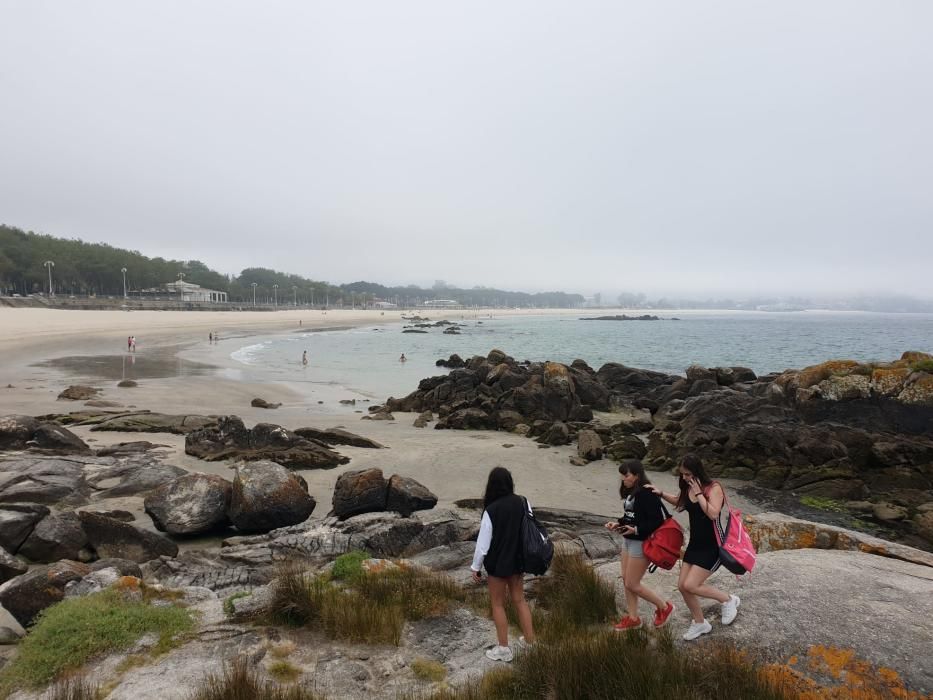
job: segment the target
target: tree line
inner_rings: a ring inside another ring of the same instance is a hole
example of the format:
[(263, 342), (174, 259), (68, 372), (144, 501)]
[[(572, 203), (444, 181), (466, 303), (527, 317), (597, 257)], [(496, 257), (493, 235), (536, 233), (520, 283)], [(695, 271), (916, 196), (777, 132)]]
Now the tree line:
[(143, 290), (156, 289), (179, 279), (228, 294), (229, 302), (268, 304), (276, 301), (280, 304), (344, 306), (370, 304), (378, 299), (406, 306), (418, 305), (430, 300), (450, 299), (466, 306), (507, 306), (567, 308), (583, 303), (582, 295), (561, 292), (527, 293), (477, 287), (471, 289), (445, 288), (426, 289), (415, 286), (390, 287), (363, 281), (339, 285), (260, 267), (245, 268), (237, 275), (223, 275), (199, 260), (168, 260), (100, 243), (54, 237), (0, 224), (0, 293), (24, 295), (49, 292), (49, 266), (54, 294), (123, 296), (125, 280), (127, 294), (133, 298)]

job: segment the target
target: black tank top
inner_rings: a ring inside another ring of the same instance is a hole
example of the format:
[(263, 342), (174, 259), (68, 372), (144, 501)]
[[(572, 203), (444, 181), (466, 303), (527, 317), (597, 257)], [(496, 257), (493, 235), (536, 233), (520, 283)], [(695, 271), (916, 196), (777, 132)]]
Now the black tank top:
[(689, 517), (690, 536), (689, 547), (693, 549), (698, 548), (708, 549), (706, 548), (718, 549), (718, 543), (716, 540), (713, 521), (704, 513), (702, 508), (698, 502), (693, 502), (687, 499), (686, 507)]

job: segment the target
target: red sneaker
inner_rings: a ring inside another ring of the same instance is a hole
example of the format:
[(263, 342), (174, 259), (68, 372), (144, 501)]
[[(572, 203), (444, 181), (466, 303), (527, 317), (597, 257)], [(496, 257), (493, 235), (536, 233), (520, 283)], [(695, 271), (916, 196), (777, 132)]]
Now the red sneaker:
[(626, 616), (619, 621), (613, 628), (617, 631), (626, 631), (632, 629), (636, 629), (642, 627), (642, 622), (641, 618), (632, 618)]
[(656, 610), (654, 618), (654, 626), (657, 628), (664, 626), (670, 617), (674, 610), (673, 602), (668, 602), (665, 608), (660, 610)]

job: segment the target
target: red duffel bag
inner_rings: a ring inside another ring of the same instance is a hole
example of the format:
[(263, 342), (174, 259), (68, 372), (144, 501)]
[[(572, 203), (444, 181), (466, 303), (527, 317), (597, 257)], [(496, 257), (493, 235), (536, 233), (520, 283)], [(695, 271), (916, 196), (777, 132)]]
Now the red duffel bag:
[(643, 547), (644, 555), (654, 568), (658, 567), (668, 570), (672, 569), (680, 558), (684, 540), (684, 534), (680, 525), (670, 514), (662, 502), (661, 506), (666, 517), (663, 523), (650, 535), (644, 540)]

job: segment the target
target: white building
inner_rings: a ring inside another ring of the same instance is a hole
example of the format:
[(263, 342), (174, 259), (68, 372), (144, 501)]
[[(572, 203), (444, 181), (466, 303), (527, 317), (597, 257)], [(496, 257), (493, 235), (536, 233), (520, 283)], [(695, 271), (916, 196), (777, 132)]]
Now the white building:
[(207, 289), (195, 284), (182, 281), (176, 281), (164, 285), (165, 290), (170, 294), (178, 295), (179, 300), (186, 302), (213, 302), (218, 303), (227, 302), (227, 293), (225, 292)]

